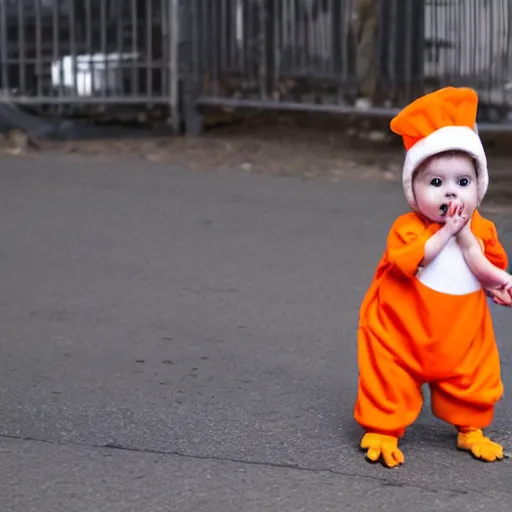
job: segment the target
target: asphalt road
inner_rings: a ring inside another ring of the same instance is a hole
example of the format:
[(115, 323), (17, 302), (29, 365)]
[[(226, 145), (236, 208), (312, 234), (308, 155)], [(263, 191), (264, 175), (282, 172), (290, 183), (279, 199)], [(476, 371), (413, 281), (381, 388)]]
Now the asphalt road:
[[(348, 180), (342, 184), (230, 172), (194, 173), (162, 165), (125, 160), (98, 162), (83, 157), (46, 155), (33, 158), (2, 157), (0, 197), (0, 510), (7, 512), (315, 511), (510, 511), (512, 504), (512, 460), (486, 465), (455, 449), (453, 430), (431, 417), (428, 405), (402, 444), (407, 463), (394, 471), (367, 463), (357, 447), (361, 432), (351, 417), (357, 378), (355, 332), (358, 307), (379, 258), (390, 223), (406, 206), (397, 183), (374, 184)], [(490, 433), (512, 451), (512, 319), (509, 309), (494, 307), (494, 317), (501, 350), (506, 394)], [(506, 248), (512, 253), (512, 217), (496, 219)]]

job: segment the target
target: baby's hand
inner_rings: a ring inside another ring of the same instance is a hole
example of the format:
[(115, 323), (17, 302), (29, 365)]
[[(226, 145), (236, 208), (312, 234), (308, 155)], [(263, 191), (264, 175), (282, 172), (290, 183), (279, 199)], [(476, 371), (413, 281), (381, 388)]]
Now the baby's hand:
[(445, 228), (449, 231), (452, 236), (456, 235), (467, 223), (469, 218), (467, 214), (464, 211), (464, 206), (460, 202), (456, 201), (451, 201), (448, 205), (448, 209), (445, 216), (446, 220), (445, 223)]
[(490, 293), (492, 298), (495, 303), (506, 306), (512, 306), (512, 276), (506, 272), (502, 271), (504, 275), (503, 284), (497, 287), (490, 287), (485, 289)]
[(488, 294), (496, 304), (511, 307), (512, 305), (512, 297), (510, 293), (506, 291), (498, 289), (486, 289)]

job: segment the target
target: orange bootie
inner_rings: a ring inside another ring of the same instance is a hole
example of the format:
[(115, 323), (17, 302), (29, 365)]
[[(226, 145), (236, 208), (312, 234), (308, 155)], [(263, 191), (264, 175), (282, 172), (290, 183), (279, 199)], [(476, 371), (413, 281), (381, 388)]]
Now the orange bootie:
[(492, 462), (504, 459), (503, 447), (490, 439), (485, 437), (481, 429), (473, 428), (458, 428), (457, 445), (458, 449), (471, 452), (475, 458), (488, 462)]
[(360, 444), (360, 448), (367, 451), (366, 456), (370, 461), (375, 462), (382, 458), (383, 462), (387, 467), (392, 468), (396, 467), (404, 463), (404, 455), (398, 447), (398, 438), (393, 436), (374, 433), (366, 433), (363, 437)]

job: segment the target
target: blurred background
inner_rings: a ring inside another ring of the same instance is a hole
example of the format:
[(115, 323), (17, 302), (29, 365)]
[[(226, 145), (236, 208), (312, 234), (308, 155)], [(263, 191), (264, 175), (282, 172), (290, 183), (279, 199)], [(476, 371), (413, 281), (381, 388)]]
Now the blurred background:
[(473, 86), (482, 98), (479, 119), (485, 129), (508, 129), (512, 96), (511, 0), (78, 0), (0, 0), (0, 81), (4, 101), (34, 115), (143, 124), (148, 122), (169, 124), (176, 133), (200, 133), (205, 127), (205, 108), (274, 110), (372, 116), (389, 119), (397, 109), (419, 95), (447, 84)]
[(389, 120), (400, 108), (418, 96), (446, 85), (475, 87), (480, 96), (478, 127), (490, 156), (496, 159), (495, 190), (503, 195), (508, 166), (512, 128), (512, 0), (0, 0), (0, 131), (9, 147), (29, 146), (32, 140), (67, 142), (67, 150), (97, 152), (107, 150), (98, 141), (117, 139), (116, 151), (132, 152), (154, 160), (174, 159), (198, 167), (209, 164), (315, 176), (325, 168), (336, 177), (352, 166), (360, 173), (397, 180), (403, 152), (399, 138), (389, 132)]

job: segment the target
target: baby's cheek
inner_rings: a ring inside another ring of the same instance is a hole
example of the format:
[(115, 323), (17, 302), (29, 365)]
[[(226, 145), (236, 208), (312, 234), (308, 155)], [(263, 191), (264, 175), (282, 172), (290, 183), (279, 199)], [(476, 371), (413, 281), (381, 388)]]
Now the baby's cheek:
[(464, 201), (466, 205), (472, 207), (472, 208), (476, 208), (478, 201), (478, 197), (477, 190), (475, 189), (470, 189), (463, 194)]
[(423, 196), (425, 203), (429, 204), (430, 205), (437, 205), (441, 199), (439, 191), (433, 190), (432, 191), (433, 186), (432, 188), (425, 190)]

